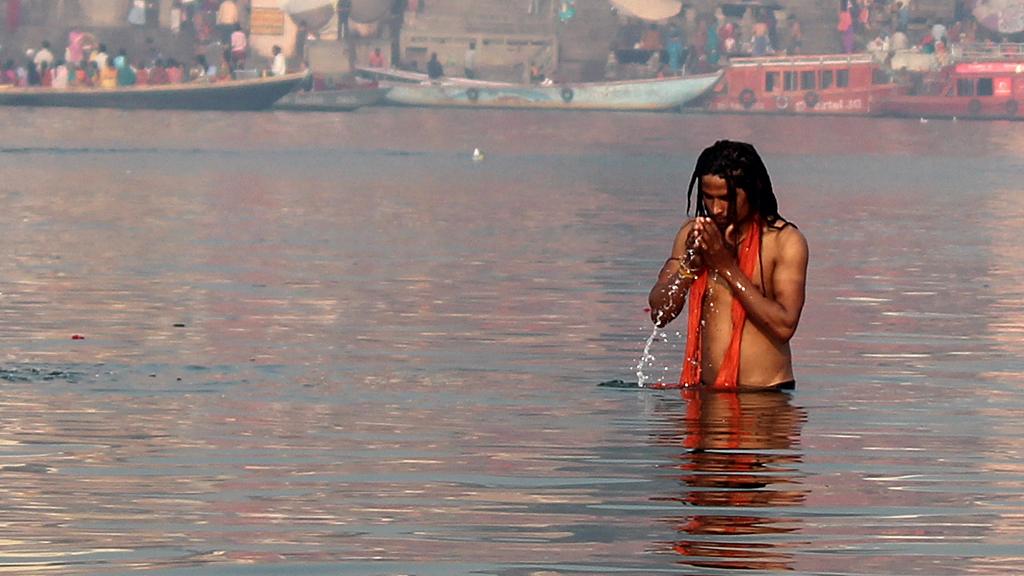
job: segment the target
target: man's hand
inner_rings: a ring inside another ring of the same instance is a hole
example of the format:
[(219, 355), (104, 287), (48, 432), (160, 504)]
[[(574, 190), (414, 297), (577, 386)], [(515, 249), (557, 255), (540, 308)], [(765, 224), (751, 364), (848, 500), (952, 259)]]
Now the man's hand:
[(691, 229), (686, 236), (685, 249), (680, 261), (682, 267), (694, 275), (699, 275), (700, 271), (704, 268), (704, 259), (698, 246), (699, 234), (696, 229)]
[[(735, 264), (734, 247), (728, 244), (716, 225), (710, 218), (697, 218), (695, 225), (696, 245), (702, 256), (704, 264), (711, 270), (721, 271)], [(730, 225), (726, 230), (725, 237), (734, 239), (735, 234), (734, 226)]]

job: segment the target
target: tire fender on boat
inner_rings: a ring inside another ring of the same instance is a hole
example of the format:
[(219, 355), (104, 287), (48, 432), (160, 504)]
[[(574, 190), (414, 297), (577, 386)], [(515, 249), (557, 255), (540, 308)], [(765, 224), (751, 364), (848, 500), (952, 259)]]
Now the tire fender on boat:
[(741, 91), (738, 96), (738, 100), (743, 108), (748, 110), (754, 105), (756, 101), (756, 97), (754, 91), (748, 88)]
[(804, 96), (804, 102), (807, 106), (809, 108), (813, 109), (818, 104), (820, 100), (819, 96), (816, 92), (812, 91), (807, 91)]
[(472, 102), (477, 102), (479, 98), (479, 90), (476, 88), (470, 88), (466, 90), (467, 98)]
[(968, 113), (972, 116), (976, 116), (980, 114), (982, 109), (982, 104), (980, 100), (976, 99), (971, 99), (968, 104)]
[(776, 97), (775, 103), (778, 110), (784, 110), (788, 109), (790, 102), (788, 97), (784, 95), (780, 95)]
[(563, 87), (560, 92), (561, 97), (564, 103), (569, 103), (573, 100), (574, 96), (574, 90), (570, 87)]
[(1012, 117), (1017, 115), (1019, 107), (1018, 102), (1014, 100), (1010, 100), (1005, 103), (1005, 108), (1007, 115)]

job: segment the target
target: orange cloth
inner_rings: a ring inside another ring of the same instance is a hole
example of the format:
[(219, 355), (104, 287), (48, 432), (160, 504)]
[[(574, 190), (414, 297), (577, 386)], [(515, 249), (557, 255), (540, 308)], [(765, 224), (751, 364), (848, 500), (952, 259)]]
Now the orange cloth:
[(847, 31), (852, 25), (852, 16), (848, 9), (844, 11), (840, 12), (837, 26), (837, 30), (841, 32)]
[[(709, 283), (709, 271), (705, 269), (690, 288), (690, 300), (687, 333), (686, 350), (680, 382), (681, 386), (685, 387), (701, 385), (702, 358), (701, 325), (704, 297)], [(725, 389), (737, 389), (741, 340), (746, 318), (746, 311), (739, 299), (734, 296), (731, 309), (732, 330), (730, 342), (713, 387)], [(750, 225), (750, 229), (739, 250), (739, 266), (741, 273), (751, 278), (760, 259), (761, 241), (761, 219), (755, 216)]]

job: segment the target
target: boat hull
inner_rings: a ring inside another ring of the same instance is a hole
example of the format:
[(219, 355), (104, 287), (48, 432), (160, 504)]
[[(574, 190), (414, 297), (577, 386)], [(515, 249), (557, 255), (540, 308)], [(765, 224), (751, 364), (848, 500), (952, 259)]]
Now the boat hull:
[(890, 95), (907, 91), (902, 85), (880, 80), (882, 74), (878, 64), (870, 54), (820, 54), (814, 55), (774, 56), (743, 58), (733, 58), (726, 69), (722, 82), (699, 104), (706, 110), (716, 112), (761, 114), (834, 115), (866, 116), (876, 114), (880, 103)]
[(889, 98), (881, 104), (881, 115), (914, 118), (954, 118), (990, 120), (995, 119), (1023, 119), (1024, 105), (1012, 98), (974, 98), (937, 95), (933, 96), (905, 95)]
[(1024, 110), (1024, 60), (1021, 45), (967, 46), (961, 48), (962, 60), (923, 77), (913, 93), (894, 96), (886, 100), (882, 106), (882, 113), (886, 115), (907, 117), (930, 118), (999, 119), (1020, 119)]
[(572, 110), (657, 111), (677, 108), (702, 95), (712, 88), (721, 75), (715, 74), (676, 78), (604, 83), (587, 83), (544, 86), (468, 86), (464, 84), (395, 84), (385, 98), (390, 103), (411, 106)]
[(0, 105), (13, 106), (67, 107), (82, 108), (219, 110), (260, 110), (269, 108), (279, 99), (294, 89), (305, 77), (305, 73), (297, 73), (278, 77), (210, 83), (190, 83), (154, 86), (137, 86), (112, 89), (86, 88), (73, 88), (64, 90), (49, 88), (10, 88), (0, 90)]
[(733, 97), (715, 98), (705, 103), (703, 107), (709, 111), (727, 113), (760, 114), (868, 116), (878, 114), (881, 105), (892, 94), (898, 93), (903, 88), (895, 86), (881, 88), (857, 90), (817, 91), (806, 90), (770, 95), (758, 95), (749, 100), (737, 95)]
[(286, 95), (274, 104), (274, 109), (298, 111), (349, 111), (379, 103), (388, 92), (388, 88), (352, 88), (354, 89), (328, 90), (307, 92), (297, 91)]

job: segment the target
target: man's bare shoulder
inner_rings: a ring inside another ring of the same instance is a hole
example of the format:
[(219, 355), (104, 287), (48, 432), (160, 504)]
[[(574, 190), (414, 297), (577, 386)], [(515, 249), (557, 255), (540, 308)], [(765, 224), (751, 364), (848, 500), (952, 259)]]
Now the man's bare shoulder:
[(680, 232), (688, 232), (692, 230), (696, 223), (696, 217), (688, 217), (684, 222), (680, 229)]
[(676, 253), (685, 246), (686, 239), (694, 228), (696, 222), (696, 218), (688, 218), (680, 228), (676, 235), (674, 249), (674, 255), (679, 256), (682, 252)]
[(764, 235), (766, 240), (770, 239), (777, 247), (780, 252), (786, 253), (790, 253), (794, 251), (806, 254), (808, 250), (808, 246), (806, 238), (797, 226), (787, 221), (778, 221), (766, 226)]

